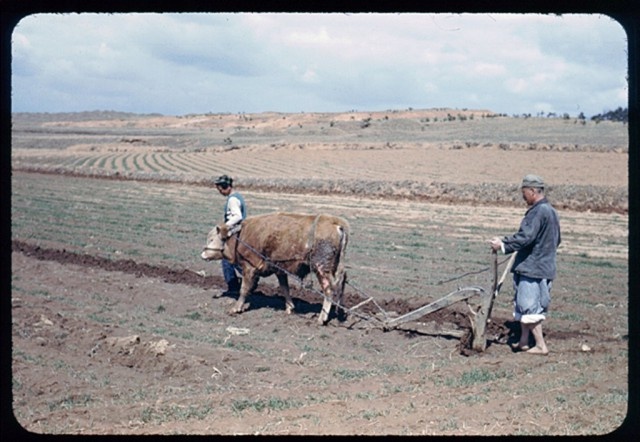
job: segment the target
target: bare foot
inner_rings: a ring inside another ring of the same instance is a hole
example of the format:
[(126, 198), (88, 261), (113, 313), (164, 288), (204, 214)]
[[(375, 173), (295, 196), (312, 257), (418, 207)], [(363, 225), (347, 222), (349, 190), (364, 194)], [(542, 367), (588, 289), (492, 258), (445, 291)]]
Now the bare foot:
[(548, 349), (544, 348), (544, 349), (537, 346), (534, 346), (534, 347), (527, 350), (526, 349), (526, 353), (531, 354), (537, 355), (541, 355), (545, 356), (549, 353)]

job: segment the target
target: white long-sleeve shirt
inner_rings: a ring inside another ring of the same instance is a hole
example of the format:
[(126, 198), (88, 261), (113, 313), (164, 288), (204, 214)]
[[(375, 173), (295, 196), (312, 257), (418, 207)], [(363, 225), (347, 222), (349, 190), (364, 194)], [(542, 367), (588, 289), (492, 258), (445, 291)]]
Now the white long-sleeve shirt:
[(228, 197), (226, 205), (225, 224), (230, 228), (240, 223), (243, 219), (242, 211), (241, 202), (239, 198), (232, 194)]

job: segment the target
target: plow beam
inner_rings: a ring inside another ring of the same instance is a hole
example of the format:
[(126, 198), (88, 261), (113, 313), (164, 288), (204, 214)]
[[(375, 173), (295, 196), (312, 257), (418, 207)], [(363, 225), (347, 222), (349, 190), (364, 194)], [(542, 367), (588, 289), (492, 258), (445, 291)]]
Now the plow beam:
[(460, 288), (440, 299), (413, 311), (405, 314), (396, 318), (391, 319), (384, 322), (385, 331), (391, 329), (399, 325), (419, 318), (423, 316), (447, 307), (453, 304), (470, 298), (485, 291), (479, 287), (467, 287), (465, 288)]

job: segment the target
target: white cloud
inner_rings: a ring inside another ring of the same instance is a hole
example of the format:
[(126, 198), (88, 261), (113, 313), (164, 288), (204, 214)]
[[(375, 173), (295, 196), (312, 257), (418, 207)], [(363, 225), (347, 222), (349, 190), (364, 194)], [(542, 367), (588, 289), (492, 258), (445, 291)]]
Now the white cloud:
[(317, 83), (319, 80), (318, 76), (315, 70), (313, 69), (307, 69), (302, 75), (301, 77), (303, 82), (308, 83)]
[(626, 37), (621, 26), (607, 17), (591, 15), (489, 14), (230, 14), (40, 14), (22, 19), (12, 35), (13, 110), (18, 111), (62, 111), (103, 109), (174, 114), (203, 112), (314, 111), (375, 110), (396, 107), (480, 107), (506, 113), (529, 113), (541, 105), (558, 112), (572, 112), (579, 107), (592, 114), (626, 104)]
[(480, 76), (495, 77), (504, 75), (506, 72), (506, 67), (500, 64), (481, 62), (476, 62), (472, 69), (473, 73)]

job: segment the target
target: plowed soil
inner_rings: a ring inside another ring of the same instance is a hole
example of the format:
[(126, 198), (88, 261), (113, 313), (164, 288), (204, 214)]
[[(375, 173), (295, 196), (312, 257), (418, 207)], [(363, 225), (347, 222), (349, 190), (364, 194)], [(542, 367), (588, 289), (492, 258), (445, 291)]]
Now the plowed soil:
[[(291, 147), (300, 144), (283, 136), (285, 146), (274, 150), (272, 138), (260, 145), (259, 137), (284, 130), (282, 115), (255, 116), (252, 142), (229, 150), (223, 144), (193, 161), (194, 149), (156, 159), (166, 170), (143, 169), (125, 169), (128, 159), (88, 163), (91, 152), (108, 150), (103, 144), (33, 147), (25, 137), (13, 151), (11, 324), (12, 406), (16, 424), (27, 432), (49, 434), (346, 435), (592, 435), (610, 433), (624, 424), (628, 401), (628, 239), (626, 146), (610, 141), (577, 146), (572, 154), (516, 147), (529, 145), (526, 134), (502, 147), (465, 146), (463, 136), (441, 147), (409, 145), (399, 148), (407, 176), (386, 149), (364, 149), (341, 124), (354, 120), (348, 113), (322, 127), (345, 131), (328, 148), (307, 132), (302, 157)], [(224, 160), (239, 166), (238, 187), (247, 194), (254, 213), (273, 210), (329, 211), (346, 217), (355, 229), (347, 253), (349, 280), (344, 304), (347, 309), (374, 298), (350, 314), (334, 313), (326, 327), (316, 324), (321, 302), (311, 280), (291, 285), (296, 309), (287, 316), (274, 277), (261, 281), (246, 313), (229, 315), (234, 298), (210, 296), (224, 286), (218, 264), (198, 262), (195, 257), (212, 221), (221, 209), (222, 200), (203, 178), (226, 171), (198, 172), (198, 164)], [(470, 350), (470, 324), (479, 299), (460, 302), (389, 331), (381, 327), (381, 319), (411, 312), (463, 285), (489, 286), (487, 238), (514, 232), (525, 209), (516, 189), (523, 167), (502, 169), (499, 165), (517, 165), (526, 159), (545, 163), (547, 178), (556, 183), (549, 197), (558, 199), (564, 238), (559, 254), (559, 276), (552, 290), (552, 311), (544, 326), (551, 354), (543, 357), (514, 352), (509, 344), (518, 340), (519, 325), (512, 320), (510, 277), (505, 282), (489, 323), (485, 352)], [(301, 158), (336, 174), (306, 179), (298, 173)], [(61, 129), (87, 130), (86, 121), (48, 121), (54, 139)], [(168, 118), (129, 120), (148, 132), (167, 124)], [(287, 128), (312, 124), (314, 117), (286, 115)], [(88, 125), (117, 133), (117, 122)], [(432, 124), (435, 113), (406, 116)], [(183, 163), (184, 171), (169, 170), (167, 159)], [(211, 118), (201, 117), (197, 126), (209, 131)], [(419, 174), (437, 174), (438, 180), (421, 179)], [(36, 130), (30, 143), (42, 143)], [(538, 147), (555, 143), (537, 140)], [(148, 147), (149, 156), (161, 148)]]

